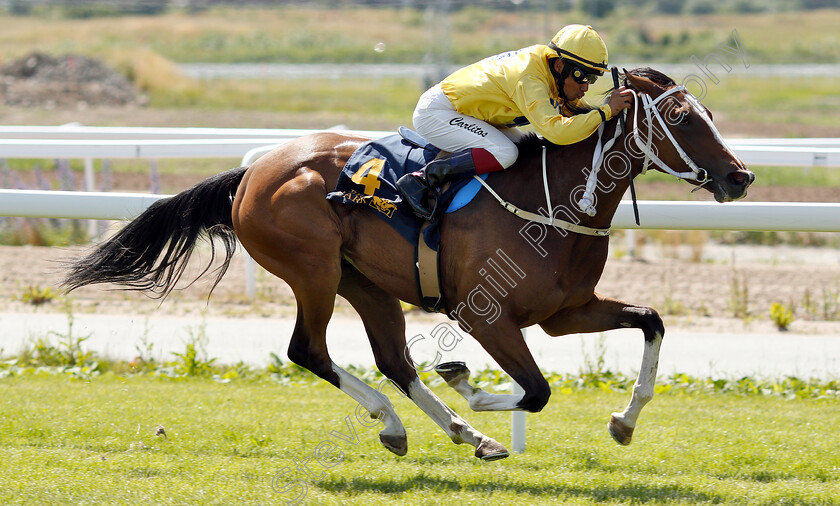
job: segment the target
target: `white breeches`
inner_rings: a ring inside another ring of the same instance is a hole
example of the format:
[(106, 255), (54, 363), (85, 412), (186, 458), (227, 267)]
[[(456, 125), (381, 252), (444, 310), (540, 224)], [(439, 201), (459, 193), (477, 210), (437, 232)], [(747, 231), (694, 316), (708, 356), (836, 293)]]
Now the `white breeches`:
[(524, 134), (517, 128), (498, 128), (482, 120), (457, 112), (450, 101), (443, 92), (438, 84), (424, 93), (420, 98), (413, 115), (413, 123), (416, 131), (435, 146), (446, 151), (457, 152), (473, 148), (482, 148), (491, 153), (504, 168), (511, 166), (517, 159), (518, 151), (514, 141)]

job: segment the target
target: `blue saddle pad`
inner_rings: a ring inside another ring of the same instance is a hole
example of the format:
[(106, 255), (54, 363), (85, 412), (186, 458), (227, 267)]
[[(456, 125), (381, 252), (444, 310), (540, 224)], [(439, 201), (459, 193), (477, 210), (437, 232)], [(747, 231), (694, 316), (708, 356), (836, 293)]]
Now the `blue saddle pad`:
[[(470, 178), (456, 188), (451, 200), (445, 212), (450, 213), (454, 212), (464, 207), (472, 201), (480, 190), (481, 190), (482, 184), (473, 178)], [(477, 176), (486, 181), (488, 174), (487, 173)]]
[[(327, 195), (327, 199), (349, 205), (366, 206), (372, 210), (412, 244), (416, 241), (423, 221), (415, 216), (408, 204), (404, 203), (395, 183), (403, 174), (419, 170), (435, 158), (440, 150), (426, 141), (415, 132), (401, 128), (400, 133), (364, 143), (350, 157), (341, 172), (335, 190)], [(440, 203), (448, 213), (462, 208), (477, 194), (481, 184), (470, 177), (453, 182), (441, 198)], [(439, 240), (439, 220), (435, 225), (427, 228), (423, 234), (428, 246), (437, 251)]]

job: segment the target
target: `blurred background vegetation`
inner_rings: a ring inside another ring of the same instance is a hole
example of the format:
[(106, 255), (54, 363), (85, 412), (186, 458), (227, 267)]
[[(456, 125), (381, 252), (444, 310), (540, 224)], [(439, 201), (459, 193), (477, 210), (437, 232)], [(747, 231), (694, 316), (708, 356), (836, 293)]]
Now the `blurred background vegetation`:
[[(679, 83), (686, 73), (701, 73), (693, 63), (716, 51), (730, 67), (708, 60), (709, 68), (719, 80), (702, 99), (713, 112), (724, 136), (840, 136), (840, 103), (835, 76), (802, 74), (799, 64), (840, 62), (840, 48), (836, 27), (840, 25), (840, 0), (756, 1), (588, 0), (425, 0), (302, 2), (246, 2), (203, 0), (112, 0), (104, 1), (42, 0), (0, 0), (0, 65), (36, 52), (54, 55), (78, 54), (102, 59), (131, 80), (146, 97), (144, 112), (128, 115), (119, 112), (0, 109), (0, 123), (47, 124), (70, 121), (104, 125), (301, 127), (323, 128), (342, 123), (359, 129), (389, 129), (408, 123), (418, 94), (454, 65), (462, 65), (499, 52), (549, 40), (556, 30), (568, 23), (591, 23), (608, 42), (611, 63), (621, 66), (679, 63), (688, 70), (671, 76)], [(186, 74), (181, 65), (197, 63), (326, 64), (323, 74), (309, 79), (290, 79), (283, 76), (198, 78)], [(341, 76), (328, 65), (364, 64), (424, 64), (440, 67), (434, 77)], [(762, 64), (787, 64), (786, 70), (771, 77), (754, 69)], [(736, 33), (749, 62), (734, 54)], [(608, 86), (606, 78), (589, 93), (591, 97)], [(212, 111), (242, 111), (221, 118)]]
[[(45, 51), (97, 52), (146, 47), (175, 62), (296, 62), (300, 63), (361, 62), (418, 63), (427, 57), (431, 46), (444, 43), (452, 64), (466, 63), (505, 50), (543, 41), (566, 23), (590, 23), (605, 36), (614, 60), (687, 62), (688, 56), (704, 54), (719, 43), (729, 43), (731, 30), (736, 28), (748, 44), (751, 61), (760, 63), (837, 62), (840, 52), (836, 31), (840, 17), (840, 0), (622, 0), (500, 0), (488, 1), (448, 0), (264, 1), (176, 0), (5, 0), (2, 36), (2, 58), (18, 56), (36, 42)], [(449, 42), (429, 39), (441, 37), (441, 29), (448, 29)], [(37, 18), (41, 28), (33, 32), (28, 22)], [(373, 51), (376, 43), (384, 43), (387, 50)], [(81, 25), (71, 20), (89, 20)]]

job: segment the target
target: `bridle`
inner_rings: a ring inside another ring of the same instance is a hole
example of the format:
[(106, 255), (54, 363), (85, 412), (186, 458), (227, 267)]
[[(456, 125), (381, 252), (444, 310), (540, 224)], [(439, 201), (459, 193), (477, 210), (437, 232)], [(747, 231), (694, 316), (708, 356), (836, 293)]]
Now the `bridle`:
[[(683, 85), (671, 87), (654, 99), (648, 94), (631, 90), (634, 102), (633, 125), (629, 134), (644, 157), (642, 172), (643, 175), (651, 162), (664, 172), (681, 179), (696, 181), (699, 185), (694, 191), (710, 181), (708, 171), (700, 167), (689, 157), (670, 131), (657, 106), (668, 97), (678, 92), (683, 92), (690, 105), (705, 114), (705, 109)], [(602, 145), (602, 134), (606, 123), (602, 123), (598, 130), (598, 142), (593, 156), (592, 169), (589, 175), (583, 197), (578, 202), (578, 207), (590, 217), (596, 214), (594, 193), (597, 186), (597, 176), (604, 159), (604, 154), (611, 149), (617, 139), (622, 135), (624, 124), (620, 120), (612, 138)], [(677, 172), (659, 158), (652, 144), (654, 133), (654, 119), (683, 161), (690, 170), (685, 172)], [(644, 113), (644, 120), (648, 126), (646, 138), (643, 140), (638, 118)]]
[[(708, 182), (708, 171), (698, 166), (685, 152), (668, 128), (657, 106), (666, 98), (678, 92), (683, 92), (692, 107), (697, 107), (705, 114), (705, 110), (684, 86), (680, 85), (669, 89), (654, 99), (644, 93), (633, 93), (634, 99), (640, 98), (648, 127), (648, 133), (646, 141), (642, 142), (638, 122), (640, 114), (637, 106), (634, 116), (634, 123), (632, 133), (638, 147), (645, 155), (642, 171), (642, 175), (646, 172), (648, 164), (652, 161), (663, 171), (681, 179), (692, 180), (702, 183)], [(674, 170), (661, 160), (652, 149), (653, 127), (652, 118), (655, 118), (669, 140), (683, 161), (689, 168), (691, 172), (678, 172)]]
[[(632, 130), (628, 133), (644, 156), (642, 173), (646, 172), (648, 165), (652, 162), (664, 172), (681, 179), (696, 181), (699, 185), (694, 191), (710, 181), (708, 171), (698, 166), (685, 152), (673, 136), (657, 106), (666, 98), (678, 92), (683, 92), (692, 108), (696, 108), (704, 115), (707, 111), (683, 85), (671, 87), (654, 99), (648, 94), (631, 90), (635, 104)], [(610, 228), (591, 228), (555, 218), (549, 195), (545, 146), (543, 146), (542, 161), (542, 173), (546, 198), (547, 216), (523, 210), (501, 198), (481, 177), (474, 176), (506, 210), (523, 219), (586, 235), (603, 237), (609, 235)], [(597, 177), (606, 153), (612, 148), (616, 141), (623, 133), (624, 121), (619, 120), (612, 138), (602, 143), (603, 133), (607, 122), (602, 122), (598, 129), (598, 141), (593, 155), (592, 168), (589, 174), (583, 196), (578, 202), (578, 207), (590, 217), (596, 214), (594, 193), (597, 186)], [(690, 171), (680, 172), (673, 169), (658, 157), (653, 146), (654, 126), (654, 118)], [(644, 114), (648, 126), (646, 139), (642, 137), (639, 121), (640, 114)]]

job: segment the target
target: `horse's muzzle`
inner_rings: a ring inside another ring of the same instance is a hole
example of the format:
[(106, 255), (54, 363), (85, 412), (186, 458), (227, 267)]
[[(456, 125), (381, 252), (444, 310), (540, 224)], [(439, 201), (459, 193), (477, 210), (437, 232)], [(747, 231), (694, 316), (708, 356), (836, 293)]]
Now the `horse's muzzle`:
[(755, 176), (753, 172), (745, 168), (740, 168), (725, 175), (725, 181), (718, 185), (718, 191), (714, 191), (715, 199), (719, 202), (726, 202), (740, 199), (746, 197), (748, 187), (754, 182)]

